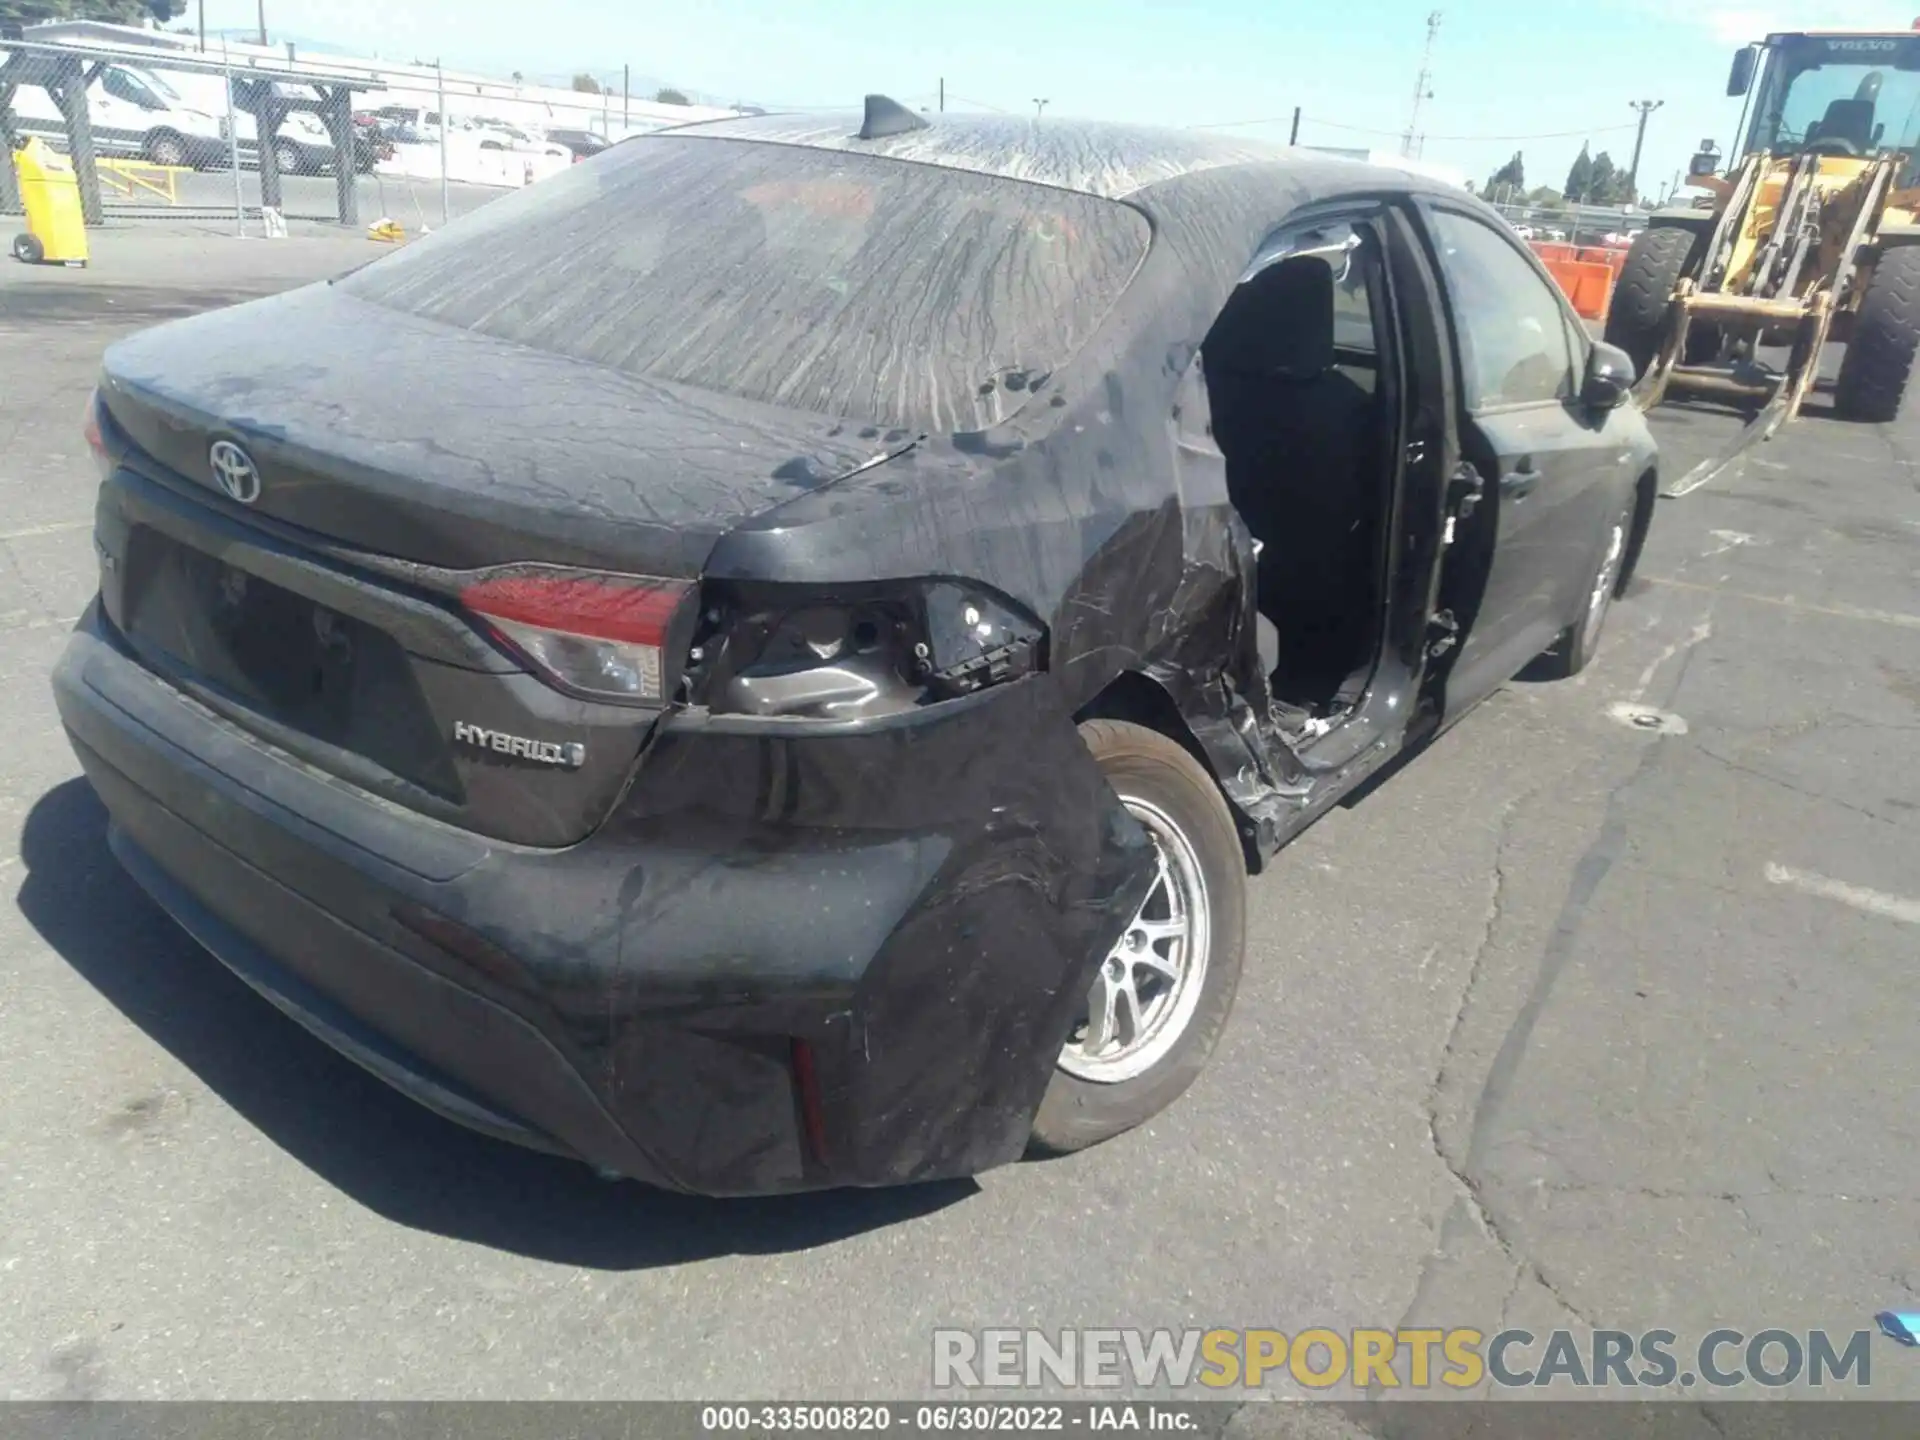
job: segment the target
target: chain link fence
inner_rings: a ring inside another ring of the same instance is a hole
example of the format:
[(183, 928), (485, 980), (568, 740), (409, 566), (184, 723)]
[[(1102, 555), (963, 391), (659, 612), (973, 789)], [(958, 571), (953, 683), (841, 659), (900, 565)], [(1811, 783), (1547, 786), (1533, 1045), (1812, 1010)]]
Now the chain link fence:
[[(30, 39), (0, 41), (0, 133), (10, 149), (35, 136), (73, 158), (89, 223), (150, 219), (231, 223), (238, 233), (275, 234), (289, 222), (364, 225), (388, 218), (411, 230), (436, 227), (510, 189), (532, 184), (629, 135), (734, 112), (495, 80), (424, 65), (299, 58), (295, 52), (217, 42), (202, 51), (189, 37), (151, 31), (155, 44), (138, 45)], [(21, 211), (10, 164), (0, 179), (0, 210)]]

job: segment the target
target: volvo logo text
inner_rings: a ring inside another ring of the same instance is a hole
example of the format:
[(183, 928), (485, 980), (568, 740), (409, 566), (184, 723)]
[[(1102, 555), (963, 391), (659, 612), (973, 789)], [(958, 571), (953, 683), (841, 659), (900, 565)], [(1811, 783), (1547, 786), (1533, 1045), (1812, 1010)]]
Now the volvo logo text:
[(215, 482), (226, 495), (242, 504), (254, 504), (261, 491), (261, 481), (258, 470), (250, 456), (234, 442), (222, 439), (214, 442), (209, 450), (209, 460)]

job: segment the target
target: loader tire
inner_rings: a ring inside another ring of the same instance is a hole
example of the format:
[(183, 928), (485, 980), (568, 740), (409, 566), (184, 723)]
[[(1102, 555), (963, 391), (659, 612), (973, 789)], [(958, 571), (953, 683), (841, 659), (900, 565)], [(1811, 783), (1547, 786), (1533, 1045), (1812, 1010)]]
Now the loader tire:
[(1920, 346), (1920, 247), (1903, 246), (1886, 250), (1878, 260), (1863, 298), (1835, 385), (1834, 408), (1842, 418), (1872, 423), (1891, 423), (1899, 413)]
[(1676, 228), (1648, 229), (1634, 241), (1613, 292), (1604, 333), (1606, 342), (1626, 352), (1633, 360), (1637, 374), (1644, 376), (1667, 338), (1670, 301), (1692, 255), (1697, 238), (1691, 230)]

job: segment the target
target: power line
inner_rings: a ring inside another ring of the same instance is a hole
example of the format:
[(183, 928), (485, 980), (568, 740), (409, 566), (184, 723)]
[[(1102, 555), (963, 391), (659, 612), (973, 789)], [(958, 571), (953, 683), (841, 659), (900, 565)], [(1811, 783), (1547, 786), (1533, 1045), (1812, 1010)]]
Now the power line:
[(946, 93), (948, 99), (1003, 115), (1013, 113), (1004, 108), (987, 102), (969, 99), (949, 90)]
[[(1530, 134), (1426, 135), (1425, 140), (1447, 142), (1504, 142), (1586, 137), (1636, 129), (1635, 123), (1593, 127), (1574, 130)], [(1380, 136), (1401, 137), (1405, 132), (1384, 128), (1353, 125), (1321, 119), (1306, 114), (1301, 123), (1335, 130)], [(1240, 128), (1293, 123), (1293, 116), (1284, 116), (1226, 122), (1209, 122), (1186, 127), (1192, 129), (1213, 129)]]

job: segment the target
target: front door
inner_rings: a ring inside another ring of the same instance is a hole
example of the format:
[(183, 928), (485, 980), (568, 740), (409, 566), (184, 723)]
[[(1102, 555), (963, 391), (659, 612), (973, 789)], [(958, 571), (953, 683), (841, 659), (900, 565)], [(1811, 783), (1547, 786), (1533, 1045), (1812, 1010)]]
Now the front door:
[(1471, 705), (1548, 648), (1573, 616), (1590, 571), (1612, 470), (1579, 399), (1579, 352), (1566, 305), (1550, 278), (1499, 223), (1468, 210), (1435, 204), (1423, 206), (1423, 217), (1445, 290), (1459, 377), (1459, 433), (1464, 467), (1455, 488), (1468, 502), (1454, 520), (1441, 602), (1460, 627), (1459, 652), (1446, 682), (1449, 710)]

